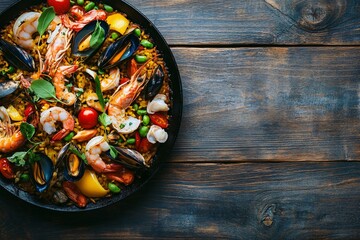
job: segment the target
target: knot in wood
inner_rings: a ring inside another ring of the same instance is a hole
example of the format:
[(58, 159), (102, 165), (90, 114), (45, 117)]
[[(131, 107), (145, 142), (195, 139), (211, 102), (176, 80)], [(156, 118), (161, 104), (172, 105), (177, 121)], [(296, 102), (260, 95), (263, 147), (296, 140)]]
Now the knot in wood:
[(297, 22), (300, 28), (309, 31), (319, 31), (327, 28), (339, 19), (343, 14), (346, 7), (346, 0), (304, 0), (302, 1), (297, 1), (295, 7), (295, 11), (297, 15)]
[(270, 227), (273, 223), (274, 214), (276, 210), (276, 205), (274, 204), (270, 204), (272, 205), (266, 205), (262, 211), (261, 214), (261, 218), (260, 218), (263, 225), (267, 227)]

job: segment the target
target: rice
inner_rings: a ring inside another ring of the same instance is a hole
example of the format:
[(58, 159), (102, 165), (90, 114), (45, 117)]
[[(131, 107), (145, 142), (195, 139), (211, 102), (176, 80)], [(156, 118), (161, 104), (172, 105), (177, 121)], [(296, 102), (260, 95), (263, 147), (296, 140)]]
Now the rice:
[[(19, 151), (26, 151), (33, 147), (35, 142), (40, 144), (32, 150), (35, 153), (43, 153), (49, 157), (53, 163), (55, 169), (53, 173), (49, 187), (44, 192), (40, 193), (36, 190), (33, 181), (22, 181), (21, 176), (25, 174), (32, 175), (28, 163), (23, 167), (12, 164), (16, 175), (13, 181), (19, 188), (51, 203), (58, 204), (53, 197), (56, 192), (63, 192), (62, 183), (64, 180), (64, 163), (59, 162), (58, 156), (59, 152), (67, 142), (63, 140), (55, 142), (51, 140), (54, 134), (49, 135), (44, 131), (42, 126), (39, 124), (34, 135), (31, 140), (26, 142), (22, 147), (13, 152), (5, 154), (0, 152), (0, 157), (8, 157)], [(73, 115), (75, 120), (73, 132), (76, 134), (84, 129), (81, 126), (77, 117), (76, 117), (80, 108), (87, 107), (87, 96), (95, 93), (95, 85), (93, 79), (88, 75), (84, 73), (85, 69), (90, 69), (96, 72), (100, 70), (97, 66), (97, 60), (102, 52), (114, 41), (109, 33), (102, 47), (93, 58), (85, 62), (80, 57), (72, 57), (71, 48), (68, 49), (63, 60), (62, 65), (78, 65), (81, 70), (76, 72), (66, 80), (65, 85), (71, 85), (70, 90), (79, 89), (83, 89), (84, 92), (78, 96), (77, 103), (73, 106), (67, 106), (55, 101), (50, 101), (42, 99), (37, 99), (35, 104), (39, 114), (55, 106), (60, 106)], [(99, 122), (96, 127), (98, 132), (97, 136), (101, 135), (108, 139), (109, 134), (113, 134), (118, 140), (112, 141), (111, 145), (123, 148), (136, 149), (136, 145), (127, 143), (127, 139), (136, 138), (136, 132), (128, 134), (122, 134), (116, 133), (111, 126), (104, 127)], [(151, 78), (154, 73), (155, 68), (160, 65), (165, 69), (165, 64), (156, 48), (156, 43), (154, 43), (155, 48), (149, 49), (140, 47), (135, 54), (142, 55), (149, 59), (143, 73), (146, 73), (147, 79)], [(30, 98), (22, 86), (12, 94), (1, 99), (1, 105), (7, 107), (12, 104), (19, 113), (23, 114)], [(47, 32), (41, 38), (37, 35), (33, 41), (37, 43), (34, 49), (28, 51), (36, 63), (37, 68), (40, 62), (39, 52), (43, 59), (48, 50), (48, 46), (47, 42), (49, 35)], [(20, 76), (27, 78), (33, 78), (40, 75), (38, 73), (28, 72), (17, 69), (14, 73), (10, 73), (6, 74), (8, 78), (16, 81), (20, 81)], [(127, 187), (123, 184), (110, 179), (105, 175), (100, 173), (96, 173), (98, 181), (104, 189), (108, 189), (108, 185), (110, 182), (115, 184), (122, 189)], [(14, 36), (13, 29), (14, 21), (0, 31), (3, 39), (9, 42), (14, 42)], [(141, 93), (132, 104), (137, 104), (139, 109), (146, 110), (148, 102)], [(152, 159), (156, 152), (157, 145), (154, 145), (149, 151), (142, 154), (148, 164), (151, 164)], [(1, 51), (0, 56), (0, 72), (7, 72), (10, 66)], [(164, 94), (170, 99), (169, 78), (166, 76), (160, 92)], [(126, 114), (142, 121), (143, 117), (137, 114), (136, 109), (132, 106), (126, 109)], [(117, 66), (121, 69), (120, 78), (131, 78), (128, 74), (127, 63)], [(80, 152), (85, 153), (87, 141), (81, 143), (71, 139), (71, 143), (78, 148)], [(114, 93), (115, 89), (103, 92), (104, 100), (109, 101)], [(108, 69), (102, 74), (98, 74), (99, 80), (102, 81), (110, 77)], [(151, 36), (147, 35), (145, 31), (141, 29), (140, 40), (145, 39), (152, 41)], [(42, 4), (31, 8), (31, 11), (41, 12), (41, 9), (46, 6)], [(62, 125), (59, 121), (56, 125), (57, 130), (63, 129)], [(90, 197), (90, 201), (97, 202), (99, 199)], [(64, 205), (69, 205), (74, 204), (70, 199)], [(129, 28), (139, 25), (130, 22)], [(89, 164), (85, 167), (93, 171)], [(110, 192), (106, 197), (110, 197), (114, 194)], [(99, 4), (100, 9), (103, 5)]]

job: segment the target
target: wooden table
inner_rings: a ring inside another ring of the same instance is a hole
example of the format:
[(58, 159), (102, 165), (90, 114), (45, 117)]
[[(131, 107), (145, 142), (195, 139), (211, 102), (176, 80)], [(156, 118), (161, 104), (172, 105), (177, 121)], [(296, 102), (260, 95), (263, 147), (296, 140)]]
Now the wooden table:
[[(184, 110), (181, 130), (173, 150), (160, 172), (142, 190), (125, 201), (103, 209), (79, 214), (68, 214), (53, 212), (31, 206), (3, 191), (0, 192), (0, 239), (53, 239), (182, 238), (291, 239), (360, 239), (360, 78), (360, 1), (354, 0), (128, 0), (156, 25), (170, 45), (179, 66), (184, 88)], [(1, 0), (1, 10), (8, 6), (13, 0)]]

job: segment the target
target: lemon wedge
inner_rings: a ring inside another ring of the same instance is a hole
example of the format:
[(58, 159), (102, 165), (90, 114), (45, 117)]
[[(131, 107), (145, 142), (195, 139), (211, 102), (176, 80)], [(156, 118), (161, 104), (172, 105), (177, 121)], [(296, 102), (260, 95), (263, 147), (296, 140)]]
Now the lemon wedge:
[(97, 178), (95, 173), (89, 170), (85, 170), (83, 177), (78, 181), (74, 183), (84, 195), (88, 197), (103, 197), (108, 194), (109, 191), (104, 189), (99, 182)]
[(8, 114), (10, 115), (8, 116), (12, 119), (10, 120), (17, 121), (22, 121), (23, 119), (23, 118), (17, 110), (16, 108), (11, 105), (6, 109)]
[(106, 20), (110, 27), (110, 29), (118, 32), (123, 35), (126, 31), (129, 25), (129, 20), (121, 14), (120, 13), (116, 13), (107, 17), (107, 20)]

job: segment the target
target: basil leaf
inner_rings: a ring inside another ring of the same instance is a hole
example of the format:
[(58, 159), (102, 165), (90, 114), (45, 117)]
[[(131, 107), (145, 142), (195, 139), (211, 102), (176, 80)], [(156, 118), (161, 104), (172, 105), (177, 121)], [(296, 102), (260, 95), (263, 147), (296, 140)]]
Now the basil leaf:
[(47, 99), (51, 98), (55, 98), (56, 100), (55, 90), (54, 86), (49, 82), (45, 80), (41, 79), (33, 81), (30, 87), (33, 92), (40, 98)]
[(69, 150), (76, 155), (81, 159), (85, 162), (84, 163), (88, 165), (88, 162), (84, 153), (81, 152), (76, 148), (72, 146), (70, 146)]
[(112, 123), (111, 118), (105, 113), (103, 113), (99, 115), (98, 119), (101, 124), (105, 127), (106, 127)]
[(97, 75), (96, 75), (94, 79), (95, 83), (96, 93), (98, 97), (98, 99), (103, 111), (105, 110), (105, 103), (101, 89), (101, 86), (100, 81)]
[(94, 49), (95, 49), (101, 46), (105, 39), (105, 31), (101, 26), (99, 22), (97, 22), (96, 25), (95, 29), (91, 37), (90, 42), (90, 47)]
[(110, 154), (113, 159), (116, 159), (118, 155), (118, 152), (115, 147), (114, 147), (110, 145), (109, 144), (110, 148)]
[(48, 7), (50, 8), (47, 8), (43, 11), (38, 20), (38, 25), (37, 29), (41, 37), (44, 34), (48, 27), (55, 17), (56, 15), (53, 7)]
[(32, 125), (26, 122), (22, 122), (20, 126), (20, 130), (22, 134), (23, 135), (25, 136), (27, 140), (29, 140), (34, 136), (35, 132), (35, 127)]
[(13, 163), (14, 163), (18, 166), (24, 166), (26, 162), (25, 163), (25, 158), (27, 154), (27, 152), (17, 152), (12, 155), (13, 156), (8, 157), (8, 160)]

